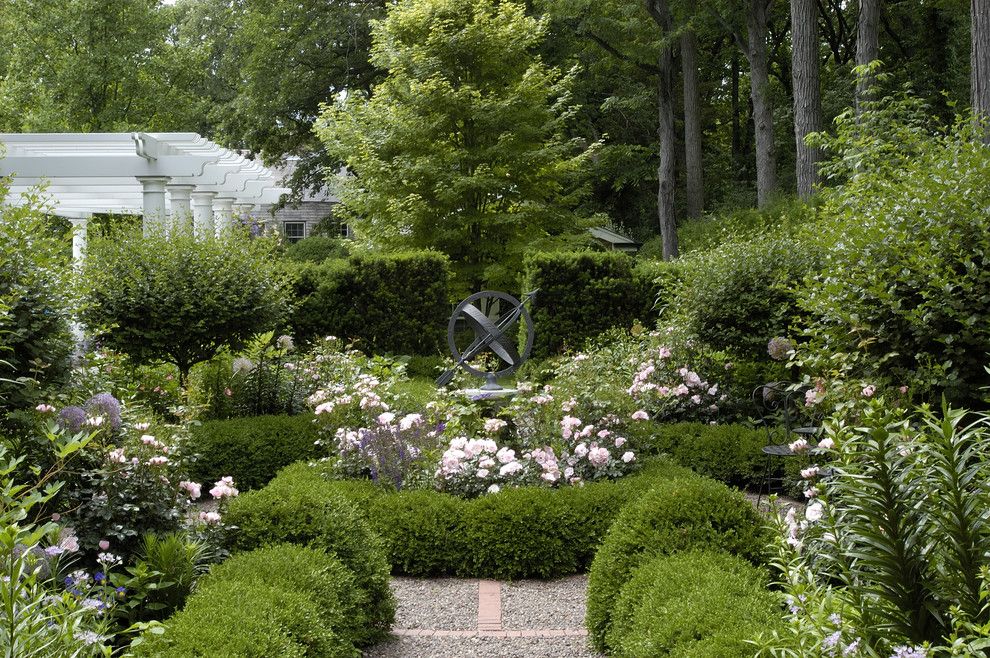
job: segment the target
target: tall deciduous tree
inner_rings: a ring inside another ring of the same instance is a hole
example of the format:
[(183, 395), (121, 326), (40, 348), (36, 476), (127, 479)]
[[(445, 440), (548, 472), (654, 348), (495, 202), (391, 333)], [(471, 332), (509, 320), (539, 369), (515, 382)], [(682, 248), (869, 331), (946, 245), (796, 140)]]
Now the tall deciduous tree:
[(431, 247), (448, 254), (462, 287), (478, 288), (484, 283), (512, 286), (524, 252), (554, 237), (576, 233), (580, 223), (571, 209), (581, 193), (572, 183), (589, 154), (562, 137), (564, 125), (573, 112), (568, 96), (573, 77), (543, 64), (533, 51), (544, 39), (546, 23), (528, 16), (520, 3), (489, 0), (409, 0), (389, 8), (387, 18), (373, 27), (372, 62), (389, 73), (368, 97), (351, 93), (327, 109), (317, 130), (329, 154), (344, 161), (352, 175), (338, 180), (344, 215), (363, 237), (384, 248)]
[(746, 52), (750, 67), (750, 78), (756, 148), (757, 204), (762, 208), (769, 202), (777, 187), (776, 152), (773, 125), (773, 111), (770, 90), (767, 42), (768, 13), (770, 0), (749, 0), (746, 22), (747, 32)]
[[(686, 195), (687, 217), (696, 218), (701, 216), (704, 206), (704, 186), (703, 181), (701, 105), (699, 82), (697, 37), (692, 27), (688, 25), (683, 29), (680, 39), (680, 47), (683, 89)], [(694, 13), (694, 0), (688, 3), (687, 12), (689, 20)]]
[(795, 141), (796, 145), (796, 177), (798, 194), (803, 199), (810, 198), (819, 179), (817, 167), (822, 155), (820, 149), (806, 145), (805, 138), (809, 133), (822, 131), (823, 126), (820, 81), (820, 42), (818, 36), (818, 11), (814, 0), (790, 0), (792, 35), (792, 63)]
[[(982, 121), (990, 121), (990, 0), (971, 0), (971, 19), (972, 24), (971, 41), (971, 102), (974, 114)], [(990, 130), (984, 130), (984, 142), (990, 143)]]
[[(879, 58), (879, 43), (881, 8), (881, 0), (860, 0), (857, 29), (856, 64), (859, 68), (867, 66)], [(863, 103), (868, 101), (870, 97), (870, 92), (875, 82), (875, 78), (872, 74), (864, 72), (857, 80), (855, 96), (855, 104), (857, 115), (863, 111)]]
[(674, 120), (673, 79), (673, 20), (667, 0), (646, 0), (647, 9), (661, 31), (661, 38), (666, 41), (659, 56), (658, 97), (660, 163), (658, 169), (658, 212), (659, 228), (662, 241), (662, 256), (666, 260), (678, 257), (678, 247), (674, 209), (675, 166), (676, 156), (676, 136)]

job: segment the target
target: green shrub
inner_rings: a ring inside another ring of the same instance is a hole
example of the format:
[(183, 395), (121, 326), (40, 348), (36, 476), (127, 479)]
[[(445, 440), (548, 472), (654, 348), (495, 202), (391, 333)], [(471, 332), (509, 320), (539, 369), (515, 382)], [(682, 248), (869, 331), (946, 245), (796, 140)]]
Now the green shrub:
[(550, 578), (558, 575), (576, 573), (579, 565), (578, 546), (568, 541), (572, 535), (567, 530), (579, 526), (580, 518), (553, 492), (537, 488), (507, 489), (496, 495), (486, 496), (473, 500), (466, 508), (460, 533), (466, 546), (465, 560), (460, 566), (459, 575), (499, 579), (524, 578)]
[(102, 345), (125, 353), (140, 365), (164, 361), (176, 365), (183, 385), (192, 366), (212, 358), (226, 345), (235, 351), (254, 335), (274, 328), (284, 320), (289, 306), (289, 281), (277, 265), (275, 255), (276, 241), (252, 237), (245, 231), (234, 229), (213, 240), (196, 239), (191, 230), (156, 231), (144, 237), (139, 230), (116, 233), (90, 241), (83, 274), (86, 298), (81, 317)]
[(274, 477), (281, 468), (298, 461), (315, 457), (320, 451), (314, 444), (319, 436), (311, 414), (294, 416), (262, 416), (224, 420), (211, 420), (192, 427), (190, 437), (186, 445), (187, 452), (199, 456), (189, 467), (190, 477), (201, 482), (211, 482), (224, 476), (232, 476), (239, 487), (246, 490), (263, 486)]
[(696, 476), (660, 481), (655, 487), (622, 510), (609, 532), (592, 565), (589, 578), (587, 620), (590, 637), (595, 647), (602, 651), (611, 623), (611, 616), (617, 596), (635, 568), (651, 557), (696, 548), (721, 549), (756, 563), (763, 561), (770, 540), (769, 533), (761, 517), (743, 496), (714, 481)]
[(640, 276), (634, 276), (632, 257), (619, 252), (540, 252), (531, 254), (525, 260), (523, 291), (540, 289), (530, 310), (535, 328), (534, 357), (541, 358), (555, 355), (566, 349), (579, 349), (585, 341), (613, 327), (630, 327), (636, 319), (645, 320), (657, 316), (653, 309), (658, 289), (649, 266), (643, 265)]
[(468, 502), (450, 495), (430, 490), (421, 490), (382, 495), (370, 503), (367, 512), (370, 523), (383, 539), (394, 572), (425, 577), (457, 573), (465, 557), (462, 524)]
[(20, 378), (29, 378), (42, 385), (60, 384), (67, 378), (72, 341), (69, 331), (69, 277), (71, 273), (65, 251), (65, 236), (56, 234), (46, 220), (43, 199), (38, 195), (29, 196), (22, 205), (12, 206), (4, 202), (9, 189), (9, 179), (0, 178), (0, 411), (29, 408), (41, 400), (36, 398), (39, 388), (16, 382)]
[(776, 235), (765, 235), (745, 241), (725, 243), (716, 249), (683, 259), (681, 266), (682, 281), (672, 302), (672, 308), (688, 330), (708, 346), (748, 358), (762, 358), (768, 361), (767, 344), (772, 337), (786, 335), (798, 312), (797, 291), (805, 276), (818, 272), (821, 261), (820, 248), (811, 240), (802, 240)]
[(330, 628), (340, 638), (353, 644), (364, 633), (361, 625), (364, 621), (353, 572), (332, 554), (311, 548), (289, 544), (283, 544), (237, 554), (213, 569), (200, 585), (200, 589), (207, 589), (220, 582), (233, 582), (247, 585), (269, 585), (282, 590), (306, 594), (318, 608), (324, 625)]
[(446, 337), (446, 329), (451, 309), (448, 299), (449, 262), (445, 256), (430, 250), (383, 255), (355, 255), (346, 260), (332, 260), (319, 264), (302, 264), (292, 268), (296, 274), (295, 295), (299, 302), (290, 320), (293, 335), (305, 341), (318, 336), (333, 335), (355, 342), (356, 347), (367, 353), (435, 355), (441, 351)]
[(636, 569), (617, 597), (612, 617), (612, 625), (606, 639), (612, 656), (624, 658), (650, 658), (654, 656), (741, 658), (751, 658), (755, 649), (745, 641), (780, 622), (781, 616), (773, 595), (767, 589), (766, 574), (739, 558), (724, 553), (688, 552), (654, 558)]
[(285, 254), (286, 258), (293, 261), (319, 263), (331, 258), (346, 258), (349, 254), (349, 246), (346, 240), (324, 236), (311, 236), (307, 238), (291, 244), (286, 247)]
[(353, 646), (338, 636), (323, 621), (318, 604), (305, 594), (266, 584), (231, 581), (215, 583), (191, 596), (183, 610), (167, 621), (165, 633), (161, 635), (145, 634), (140, 645), (134, 648), (135, 655), (162, 658), (198, 658), (217, 655), (219, 648), (225, 658), (356, 658), (359, 654)]
[[(913, 392), (936, 406), (943, 393), (955, 404), (983, 407), (983, 388), (990, 383), (985, 367), (990, 336), (990, 272), (986, 258), (990, 250), (990, 189), (986, 184), (990, 171), (987, 148), (968, 121), (934, 136), (925, 124), (931, 115), (922, 108), (909, 120), (911, 102), (885, 100), (870, 111), (876, 132), (865, 132), (856, 126), (858, 119), (847, 117), (834, 141), (825, 144), (836, 153), (836, 166), (856, 162), (861, 170), (828, 196), (824, 210), (830, 220), (816, 229), (814, 237), (832, 246), (820, 275), (800, 296), (800, 305), (814, 320), (809, 330), (823, 362), (836, 353), (863, 355), (854, 376), (889, 379), (894, 386), (910, 385)], [(824, 362), (822, 371), (833, 367)]]
[(768, 442), (765, 431), (734, 424), (726, 425), (713, 425), (702, 423), (657, 424), (650, 446), (655, 451), (668, 454), (681, 464), (700, 474), (740, 488), (755, 488), (764, 482), (766, 462), (762, 449)]
[(359, 606), (362, 612), (360, 644), (369, 643), (386, 633), (394, 616), (394, 602), (388, 583), (389, 567), (380, 539), (371, 529), (356, 507), (318, 473), (303, 463), (283, 470), (266, 488), (244, 494), (232, 500), (224, 520), (237, 528), (231, 538), (232, 549), (249, 550), (269, 544), (288, 542), (320, 548), (332, 553), (354, 572)]

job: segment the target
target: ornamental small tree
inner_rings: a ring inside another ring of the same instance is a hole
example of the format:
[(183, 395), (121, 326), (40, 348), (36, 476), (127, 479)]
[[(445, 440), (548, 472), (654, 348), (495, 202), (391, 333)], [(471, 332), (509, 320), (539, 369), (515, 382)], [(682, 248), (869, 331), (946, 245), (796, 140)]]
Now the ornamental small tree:
[(582, 195), (581, 174), (591, 150), (564, 137), (564, 127), (576, 111), (569, 97), (575, 71), (567, 74), (544, 64), (536, 52), (547, 31), (548, 23), (526, 15), (523, 2), (486, 0), (411, 0), (389, 6), (387, 19), (373, 24), (372, 62), (389, 73), (368, 98), (354, 91), (326, 109), (316, 129), (330, 156), (345, 162), (350, 175), (333, 179), (342, 204), (336, 215), (355, 227), (359, 236), (384, 249), (436, 249), (449, 256), (460, 286), (477, 289), (482, 283), (512, 285), (522, 265), (522, 253), (580, 233), (581, 223), (573, 209)]
[(196, 239), (188, 230), (144, 237), (138, 232), (116, 233), (91, 241), (83, 272), (84, 306), (81, 318), (101, 344), (125, 353), (138, 363), (168, 362), (177, 366), (181, 385), (185, 385), (191, 366), (213, 358), (224, 345), (238, 350), (252, 335), (275, 328), (288, 313), (288, 277), (277, 265), (276, 240), (265, 238), (252, 239), (243, 229), (232, 229), (216, 239)]

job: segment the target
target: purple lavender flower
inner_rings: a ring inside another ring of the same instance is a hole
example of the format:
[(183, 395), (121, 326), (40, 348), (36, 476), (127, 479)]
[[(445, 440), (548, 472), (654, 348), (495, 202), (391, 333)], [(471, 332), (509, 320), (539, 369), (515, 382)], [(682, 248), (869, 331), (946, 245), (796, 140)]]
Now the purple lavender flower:
[(121, 407), (118, 400), (108, 393), (101, 393), (92, 397), (86, 401), (85, 406), (86, 411), (91, 415), (96, 416), (102, 416), (111, 429), (115, 431), (119, 430), (122, 424)]
[(87, 417), (86, 411), (82, 408), (77, 406), (69, 406), (62, 409), (59, 414), (57, 420), (57, 425), (63, 430), (73, 434), (77, 433), (82, 429)]

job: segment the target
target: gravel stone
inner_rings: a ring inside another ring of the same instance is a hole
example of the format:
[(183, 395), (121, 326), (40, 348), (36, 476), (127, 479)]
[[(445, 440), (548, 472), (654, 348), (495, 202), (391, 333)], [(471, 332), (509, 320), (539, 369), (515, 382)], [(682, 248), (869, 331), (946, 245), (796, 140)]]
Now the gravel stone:
[(394, 627), (406, 629), (466, 630), (476, 629), (478, 620), (478, 581), (452, 578), (422, 579), (394, 577), (390, 582), (397, 601), (397, 609)]
[(584, 627), (586, 604), (587, 575), (577, 575), (552, 581), (517, 581), (509, 583), (502, 582), (502, 612), (503, 628), (507, 630), (526, 629), (579, 629)]
[(536, 638), (494, 638), (482, 637), (460, 638), (412, 637), (398, 637), (365, 650), (364, 658), (601, 658), (600, 654), (595, 653), (588, 647), (586, 637)]

